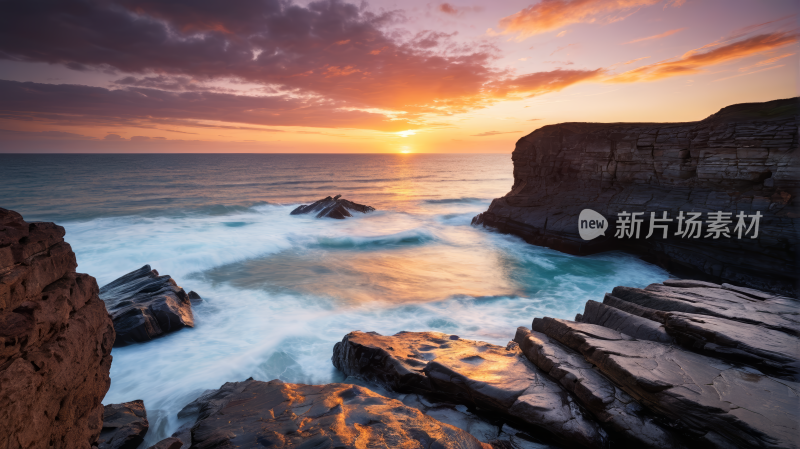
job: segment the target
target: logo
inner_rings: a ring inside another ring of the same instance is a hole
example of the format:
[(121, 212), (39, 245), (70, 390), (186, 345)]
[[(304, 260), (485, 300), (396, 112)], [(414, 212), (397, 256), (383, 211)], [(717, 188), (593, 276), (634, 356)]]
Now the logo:
[(583, 209), (579, 216), (579, 233), (581, 238), (588, 241), (598, 237), (601, 235), (605, 235), (605, 232), (608, 227), (608, 221), (600, 214), (590, 209)]

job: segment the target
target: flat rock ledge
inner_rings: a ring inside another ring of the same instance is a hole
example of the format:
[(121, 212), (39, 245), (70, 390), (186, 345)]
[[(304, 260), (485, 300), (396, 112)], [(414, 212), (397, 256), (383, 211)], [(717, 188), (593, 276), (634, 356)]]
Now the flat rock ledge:
[(114, 346), (123, 346), (148, 341), (168, 333), (187, 327), (194, 327), (192, 301), (201, 299), (199, 295), (193, 292), (187, 293), (168, 275), (161, 276), (147, 264), (141, 268), (131, 272), (100, 288), (99, 296), (105, 302), (113, 321), (117, 336)]
[(523, 356), (515, 344), (506, 348), (482, 342), (462, 339), (457, 336), (433, 332), (402, 332), (392, 336), (382, 336), (376, 333), (352, 332), (335, 345), (332, 360), (335, 367), (349, 376), (358, 377), (382, 386), (392, 391), (435, 397), (506, 417), (514, 424), (536, 428), (549, 439), (567, 445), (595, 448), (608, 447), (608, 437), (603, 429), (571, 395)]
[(299, 448), (389, 448), (492, 449), (491, 445), (482, 443), (465, 431), (440, 422), (397, 400), (386, 398), (364, 387), (348, 384), (306, 385), (285, 383), (279, 380), (264, 382), (249, 379), (242, 382), (225, 383), (220, 389), (208, 392), (184, 408), (179, 417), (197, 417), (190, 431), (191, 449), (202, 449), (240, 447)]
[(341, 194), (334, 197), (328, 196), (309, 205), (302, 205), (293, 210), (289, 215), (295, 215), (316, 213), (316, 218), (321, 218), (325, 217), (337, 219), (344, 219), (352, 216), (351, 212), (369, 213), (375, 211), (373, 207), (355, 203), (345, 199), (341, 199)]
[(532, 435), (551, 434), (555, 443), (566, 447), (735, 448), (799, 448), (800, 422), (800, 301), (786, 297), (726, 284), (673, 279), (643, 288), (617, 287), (600, 302), (590, 301), (574, 321), (546, 317), (533, 319), (531, 330), (521, 326), (507, 348), (434, 332), (402, 332), (390, 337), (371, 332), (352, 332), (334, 346), (333, 365), (347, 375), (387, 390), (457, 403), (505, 417), (519, 429)]

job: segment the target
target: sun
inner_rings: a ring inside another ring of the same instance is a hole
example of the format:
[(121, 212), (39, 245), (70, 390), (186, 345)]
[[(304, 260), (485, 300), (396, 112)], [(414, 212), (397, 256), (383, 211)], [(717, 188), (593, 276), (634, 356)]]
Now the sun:
[(407, 146), (402, 146), (400, 152), (402, 154), (408, 154), (412, 152), (411, 148)]

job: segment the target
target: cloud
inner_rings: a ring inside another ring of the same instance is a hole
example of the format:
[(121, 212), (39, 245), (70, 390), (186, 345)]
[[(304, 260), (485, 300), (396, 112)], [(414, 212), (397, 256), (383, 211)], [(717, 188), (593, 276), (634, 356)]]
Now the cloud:
[[(537, 3), (514, 14), (501, 19), (500, 26), (505, 34), (514, 33), (518, 34), (520, 38), (525, 38), (533, 35), (558, 29), (571, 24), (580, 23), (607, 23), (622, 20), (640, 8), (659, 3), (663, 0), (542, 0)], [(665, 1), (666, 5), (681, 6), (683, 0)]]
[(783, 47), (798, 41), (798, 35), (793, 32), (776, 31), (771, 33), (760, 34), (735, 41), (713, 43), (685, 53), (681, 57), (643, 66), (608, 78), (606, 82), (622, 83), (652, 81), (680, 75), (688, 75), (702, 72), (707, 67), (734, 60)]
[(629, 44), (641, 42), (651, 40), (663, 38), (677, 33), (686, 29), (687, 28), (676, 29), (670, 30), (660, 34), (642, 38), (637, 39), (624, 43)]
[(550, 55), (551, 56), (560, 51), (565, 50), (572, 47), (576, 47), (579, 45), (576, 43), (572, 43), (565, 46), (561, 46), (557, 47), (557, 49), (553, 51)]
[(198, 81), (229, 79), (259, 84), (283, 93), (344, 103), (355, 108), (379, 108), (412, 113), (434, 111), (437, 103), (480, 93), (483, 84), (504, 74), (490, 66), (499, 50), (489, 44), (462, 45), (452, 41), (448, 34), (430, 31), (409, 39), (386, 29), (403, 18), (401, 13), (392, 11), (376, 14), (356, 5), (337, 0), (322, 0), (302, 6), (283, 0), (243, 1), (234, 8), (215, 1), (177, 0), (166, 2), (146, 0), (30, 0), (25, 2), (0, 2), (0, 58), (74, 66), (81, 69), (114, 70), (132, 75), (118, 80), (119, 84), (135, 87), (188, 90), (187, 79)]
[(458, 14), (458, 9), (448, 3), (443, 3), (438, 6), (438, 10), (441, 12), (448, 14), (454, 15)]
[(474, 135), (470, 135), (473, 137), (484, 137), (498, 135), (504, 134), (517, 133), (522, 132), (520, 131), (510, 131), (506, 132), (494, 131), (488, 131), (478, 134)]
[(116, 141), (125, 140), (124, 138), (117, 134), (109, 134), (104, 137), (104, 140), (112, 141)]
[(93, 140), (96, 138), (75, 133), (60, 131), (25, 131), (0, 129), (0, 140), (16, 140), (43, 139), (74, 140)]
[(155, 128), (160, 125), (188, 126), (204, 128), (243, 129), (272, 132), (281, 132), (275, 129), (251, 127), (213, 122), (228, 122), (264, 126), (311, 126), (325, 128), (355, 128), (388, 131), (400, 131), (411, 127), (406, 120), (391, 120), (382, 114), (358, 110), (341, 109), (337, 103), (326, 100), (304, 100), (285, 95), (257, 97), (208, 92), (172, 92), (147, 88), (108, 89), (87, 86), (43, 84), (0, 80), (0, 117), (7, 119), (36, 121), (66, 125), (70, 124), (119, 125)]
[(526, 121), (538, 121), (543, 120), (538, 118), (532, 118), (534, 119), (529, 119)]
[(467, 12), (479, 12), (483, 10), (483, 7), (479, 6), (467, 7), (457, 7), (449, 3), (444, 2), (438, 5), (436, 8), (439, 12), (454, 16), (460, 16)]

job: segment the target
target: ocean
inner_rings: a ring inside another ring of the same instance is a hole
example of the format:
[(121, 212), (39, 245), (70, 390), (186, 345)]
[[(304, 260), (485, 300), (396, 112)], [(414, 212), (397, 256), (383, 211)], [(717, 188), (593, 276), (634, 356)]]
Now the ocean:
[[(510, 154), (376, 154), (368, 155), (294, 154), (0, 155), (0, 207), (18, 211), (29, 221), (54, 221), (66, 228), (66, 238), (77, 255), (78, 271), (92, 274), (101, 286), (146, 264), (174, 278), (186, 291), (195, 290), (204, 300), (194, 307), (195, 325), (150, 342), (112, 350), (111, 387), (103, 402), (112, 404), (143, 398), (151, 425), (146, 441), (150, 445), (171, 434), (181, 425), (176, 413), (205, 390), (248, 378), (317, 384), (344, 380), (331, 364), (332, 346), (351, 330), (374, 331), (388, 336), (400, 331), (439, 331), (505, 346), (519, 326), (529, 326), (533, 317), (549, 316), (572, 319), (589, 299), (599, 300), (616, 285), (640, 287), (669, 278), (665, 270), (618, 251), (581, 258), (527, 244), (519, 238), (470, 225), (472, 217), (485, 210), (493, 199), (507, 193), (513, 182)], [(288, 215), (296, 206), (339, 194), (352, 201), (376, 207), (376, 212), (343, 220)]]

